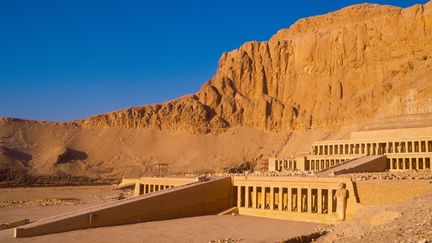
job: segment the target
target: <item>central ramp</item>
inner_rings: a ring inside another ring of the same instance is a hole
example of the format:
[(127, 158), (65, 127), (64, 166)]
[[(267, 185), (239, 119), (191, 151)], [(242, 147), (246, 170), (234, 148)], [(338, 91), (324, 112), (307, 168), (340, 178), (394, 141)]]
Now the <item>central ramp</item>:
[(351, 160), (339, 165), (321, 171), (315, 174), (319, 176), (335, 175), (351, 173), (372, 172), (383, 172), (387, 170), (387, 157), (384, 155), (376, 155), (374, 156), (364, 156), (360, 158)]
[(172, 219), (205, 215), (215, 214), (232, 207), (232, 186), (230, 177), (226, 177), (203, 182), (198, 182), (182, 186), (171, 188), (146, 195), (143, 195), (120, 201), (108, 203), (82, 210), (53, 217), (41, 220), (15, 229), (14, 237), (25, 237), (56, 233), (88, 228), (119, 225), (151, 221)]

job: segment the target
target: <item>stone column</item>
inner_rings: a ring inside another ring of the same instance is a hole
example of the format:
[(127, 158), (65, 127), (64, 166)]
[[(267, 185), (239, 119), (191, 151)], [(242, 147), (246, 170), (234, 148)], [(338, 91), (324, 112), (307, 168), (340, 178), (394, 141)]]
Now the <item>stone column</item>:
[(274, 210), (274, 188), (272, 185), (270, 188), (270, 201), (269, 199), (270, 203), (270, 209), (273, 210)]
[(332, 212), (332, 204), (333, 200), (332, 195), (332, 189), (328, 189), (328, 193), (327, 204), (328, 204), (327, 206), (328, 214), (331, 214)]
[(420, 170), (419, 163), (419, 158), (415, 158), (416, 164), (416, 170)]
[(241, 207), (241, 186), (238, 186), (237, 189), (237, 206), (238, 208)]
[(278, 209), (281, 210), (283, 210), (283, 188), (281, 187), (279, 187), (279, 196), (278, 194), (279, 198)]
[(308, 213), (312, 213), (313, 202), (312, 197), (312, 188), (309, 187), (307, 190), (308, 194), (307, 192), (307, 211)]
[(288, 188), (287, 189), (287, 211), (292, 211), (292, 188), (290, 187)]
[(406, 170), (406, 159), (404, 158), (402, 159), (403, 165), (402, 163), (403, 169), (404, 170)]
[(301, 212), (302, 205), (302, 201), (300, 200), (302, 200), (301, 195), (301, 188), (297, 188), (297, 211), (300, 212)]
[(265, 209), (266, 207), (266, 192), (265, 187), (262, 187), (261, 194), (261, 199), (262, 209)]
[(141, 192), (140, 191), (141, 185), (142, 184), (137, 181), (135, 184), (134, 192), (134, 196), (136, 196), (140, 195)]
[(413, 170), (413, 166), (411, 165), (413, 165), (411, 156), (409, 159), (409, 169), (412, 170)]
[(257, 187), (255, 186), (253, 187), (252, 196), (252, 208), (255, 208), (256, 210), (257, 206)]
[(322, 214), (322, 189), (320, 188), (318, 188), (317, 199), (317, 209), (319, 214)]
[(250, 194), (249, 190), (249, 186), (246, 186), (245, 191), (245, 207), (248, 208), (249, 208), (249, 194)]
[(393, 170), (394, 168), (394, 160), (395, 159), (391, 158), (388, 160), (390, 161), (390, 165), (389, 166), (390, 170)]

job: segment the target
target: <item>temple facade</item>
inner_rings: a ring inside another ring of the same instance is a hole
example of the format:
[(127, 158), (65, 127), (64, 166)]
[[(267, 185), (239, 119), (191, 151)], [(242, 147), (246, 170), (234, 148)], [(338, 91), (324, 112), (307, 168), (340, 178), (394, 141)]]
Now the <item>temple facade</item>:
[(350, 139), (343, 140), (321, 141), (317, 141), (312, 144), (311, 152), (307, 155), (289, 159), (269, 158), (269, 171), (319, 171), (331, 168), (347, 162), (370, 156), (385, 156), (387, 163), (387, 169), (392, 170), (431, 170), (432, 146), (432, 127), (425, 127), (423, 128), (411, 128), (367, 131), (353, 132)]

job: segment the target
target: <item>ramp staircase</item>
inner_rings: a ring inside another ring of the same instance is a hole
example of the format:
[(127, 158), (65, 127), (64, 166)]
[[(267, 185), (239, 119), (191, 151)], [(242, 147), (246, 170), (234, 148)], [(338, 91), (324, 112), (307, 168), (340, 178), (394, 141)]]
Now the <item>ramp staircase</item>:
[(335, 175), (352, 173), (369, 172), (382, 172), (386, 171), (387, 167), (386, 159), (387, 159), (385, 155), (375, 155), (373, 156), (366, 156), (348, 161), (344, 163), (324, 170), (317, 172), (316, 175), (321, 176)]

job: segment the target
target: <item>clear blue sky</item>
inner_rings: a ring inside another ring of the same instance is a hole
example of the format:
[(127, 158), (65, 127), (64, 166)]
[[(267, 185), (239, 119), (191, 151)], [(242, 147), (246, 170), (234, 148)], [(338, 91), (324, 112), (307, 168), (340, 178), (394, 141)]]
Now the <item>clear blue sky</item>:
[[(278, 30), (289, 26), (300, 18), (322, 14), (365, 1), (320, 0), (240, 1), (231, 0), (129, 1), (54, 0), (50, 1), (38, 0), (0, 0), (0, 116), (59, 121), (65, 121), (84, 118), (96, 114), (134, 106), (161, 102), (199, 90), (200, 86), (215, 73), (220, 53), (237, 48), (246, 41), (267, 40)], [(368, 1), (405, 7), (428, 1), (398, 0)]]

